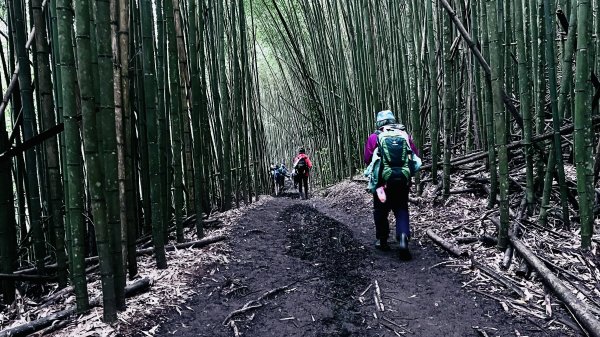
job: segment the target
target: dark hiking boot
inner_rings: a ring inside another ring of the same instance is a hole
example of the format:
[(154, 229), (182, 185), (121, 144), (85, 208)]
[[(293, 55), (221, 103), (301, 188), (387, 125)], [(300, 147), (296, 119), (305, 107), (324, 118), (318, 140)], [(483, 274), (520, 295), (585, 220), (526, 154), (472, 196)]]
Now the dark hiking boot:
[(382, 251), (390, 251), (391, 249), (387, 241), (388, 240), (377, 240), (375, 243), (375, 248)]
[(412, 255), (410, 254), (408, 241), (409, 241), (407, 235), (403, 233), (403, 234), (400, 235), (399, 242), (399, 255), (401, 260), (407, 261), (411, 259), (412, 259)]

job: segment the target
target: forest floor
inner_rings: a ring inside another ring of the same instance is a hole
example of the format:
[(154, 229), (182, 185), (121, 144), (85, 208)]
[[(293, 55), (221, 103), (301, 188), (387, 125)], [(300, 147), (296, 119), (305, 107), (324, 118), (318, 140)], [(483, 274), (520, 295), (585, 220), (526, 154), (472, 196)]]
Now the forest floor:
[[(129, 336), (421, 336), (579, 336), (576, 325), (559, 304), (547, 296), (529, 281), (516, 281), (529, 296), (525, 299), (511, 297), (510, 292), (470, 266), (469, 260), (451, 258), (431, 242), (425, 234), (425, 229), (464, 223), (470, 216), (480, 217), (485, 205), (475, 197), (468, 200), (455, 199), (437, 207), (411, 205), (414, 237), (410, 244), (413, 258), (410, 262), (399, 261), (397, 249), (384, 253), (374, 249), (374, 228), (371, 215), (371, 200), (361, 183), (346, 181), (322, 191), (309, 200), (299, 200), (297, 193), (288, 193), (277, 198), (267, 197), (261, 200), (259, 205), (240, 211), (234, 222), (226, 222), (229, 239), (219, 251), (226, 256), (188, 270), (188, 285), (194, 293), (175, 306), (159, 301), (156, 308), (146, 308), (143, 319), (140, 315), (117, 328), (118, 334)], [(495, 262), (501, 255), (495, 248), (479, 246)], [(540, 308), (547, 304), (545, 313)]]

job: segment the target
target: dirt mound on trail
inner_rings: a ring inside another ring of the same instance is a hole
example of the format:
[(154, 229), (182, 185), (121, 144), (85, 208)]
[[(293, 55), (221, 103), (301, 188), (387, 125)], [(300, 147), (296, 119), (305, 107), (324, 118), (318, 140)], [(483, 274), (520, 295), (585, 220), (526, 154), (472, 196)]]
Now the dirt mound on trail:
[(347, 301), (348, 298), (352, 298), (368, 285), (371, 280), (364, 274), (366, 253), (364, 246), (355, 238), (352, 231), (343, 224), (306, 205), (295, 205), (286, 209), (281, 216), (281, 220), (288, 224), (288, 234), (289, 246), (287, 254), (305, 261), (309, 261), (323, 277), (323, 282), (318, 286), (320, 291), (333, 301), (333, 317), (323, 322), (328, 328), (320, 333), (319, 336), (344, 336), (357, 335), (366, 336), (364, 320), (356, 301)]
[(351, 230), (346, 226), (311, 207), (304, 205), (296, 205), (287, 209), (282, 216), (282, 220), (289, 224), (288, 237), (290, 244), (288, 254), (295, 257), (312, 262), (327, 278), (332, 284), (334, 293), (344, 296), (353, 295), (356, 287), (360, 287), (368, 282), (360, 272), (366, 253), (363, 245), (355, 239)]
[(367, 183), (346, 180), (326, 189), (321, 193), (323, 198), (327, 200), (332, 208), (336, 208), (354, 214), (370, 213), (372, 210), (372, 195), (366, 192)]

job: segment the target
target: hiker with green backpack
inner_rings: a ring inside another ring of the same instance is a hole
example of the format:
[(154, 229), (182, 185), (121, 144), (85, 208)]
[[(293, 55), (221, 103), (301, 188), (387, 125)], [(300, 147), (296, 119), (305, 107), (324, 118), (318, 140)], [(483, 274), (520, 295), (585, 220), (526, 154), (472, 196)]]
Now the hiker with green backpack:
[(404, 125), (398, 123), (392, 111), (386, 110), (377, 113), (376, 124), (377, 130), (368, 137), (364, 150), (365, 162), (369, 166), (364, 174), (370, 178), (368, 191), (373, 194), (374, 206), (373, 216), (376, 227), (376, 248), (385, 251), (391, 250), (388, 243), (389, 233), (388, 213), (393, 210), (396, 220), (396, 238), (399, 244), (401, 259), (407, 260), (411, 258), (408, 243), (410, 236), (410, 226), (408, 206), (409, 193), (412, 176), (420, 169), (421, 161), (418, 156), (418, 151)]

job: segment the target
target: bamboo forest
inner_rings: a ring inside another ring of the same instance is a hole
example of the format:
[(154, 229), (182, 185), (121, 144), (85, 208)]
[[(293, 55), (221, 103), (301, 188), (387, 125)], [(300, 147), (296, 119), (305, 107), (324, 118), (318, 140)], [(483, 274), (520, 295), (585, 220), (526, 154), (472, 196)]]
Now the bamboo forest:
[(600, 234), (600, 24), (600, 0), (0, 0), (0, 336), (591, 336), (600, 337)]

